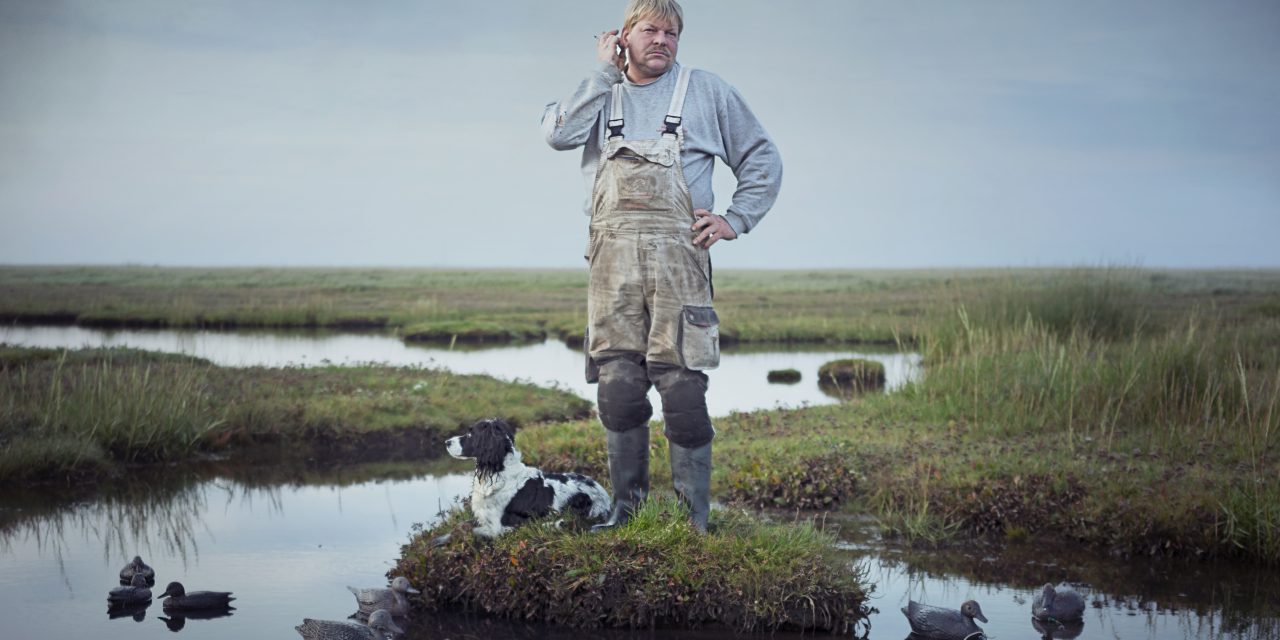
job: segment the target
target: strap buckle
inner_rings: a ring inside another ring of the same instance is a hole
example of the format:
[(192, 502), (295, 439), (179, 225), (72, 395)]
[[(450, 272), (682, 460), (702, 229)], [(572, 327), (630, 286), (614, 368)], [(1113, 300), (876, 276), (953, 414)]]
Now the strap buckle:
[(675, 136), (678, 132), (678, 128), (682, 120), (681, 116), (668, 115), (664, 119), (664, 126), (663, 135), (670, 135)]
[(624, 119), (610, 119), (607, 124), (608, 132), (608, 138), (611, 139), (617, 137), (623, 137)]

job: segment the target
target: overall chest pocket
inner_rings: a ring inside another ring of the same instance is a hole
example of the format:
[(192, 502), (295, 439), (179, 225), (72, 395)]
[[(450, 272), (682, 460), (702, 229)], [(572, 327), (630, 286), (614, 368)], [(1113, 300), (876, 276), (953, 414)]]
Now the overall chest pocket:
[(682, 310), (679, 332), (679, 351), (685, 367), (692, 370), (706, 370), (718, 367), (720, 357), (719, 342), (718, 316), (712, 307), (685, 305)]

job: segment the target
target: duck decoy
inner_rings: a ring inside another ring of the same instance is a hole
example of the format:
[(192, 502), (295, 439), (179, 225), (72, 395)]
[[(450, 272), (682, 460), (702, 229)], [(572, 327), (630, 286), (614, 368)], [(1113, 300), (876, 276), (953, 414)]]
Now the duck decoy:
[(975, 618), (985, 623), (989, 622), (975, 600), (964, 601), (959, 611), (923, 604), (909, 600), (908, 606), (901, 608), (902, 613), (906, 616), (913, 631), (916, 635), (936, 640), (975, 640), (986, 637), (982, 629), (974, 623)]
[(1083, 597), (1069, 584), (1064, 582), (1055, 587), (1047, 582), (1035, 596), (1032, 603), (1032, 614), (1035, 619), (1043, 621), (1069, 622), (1082, 620), (1085, 604)]
[(144, 563), (140, 556), (135, 556), (131, 562), (123, 567), (118, 574), (122, 584), (127, 585), (131, 583), (133, 576), (140, 573), (149, 584), (154, 584), (155, 576), (154, 570), (151, 567)]
[(212, 609), (227, 608), (235, 598), (231, 597), (231, 592), (195, 591), (188, 594), (181, 582), (170, 582), (163, 593), (159, 597), (167, 597), (163, 602), (163, 608), (167, 610), (172, 609), (184, 610), (201, 609)]
[(136, 573), (132, 575), (130, 585), (111, 588), (107, 598), (108, 602), (113, 605), (134, 605), (151, 601), (152, 593), (142, 573)]
[(388, 634), (400, 634), (404, 631), (395, 624), (391, 614), (386, 609), (378, 609), (371, 614), (367, 624), (350, 621), (335, 621), (304, 619), (303, 624), (295, 627), (299, 634), (307, 640), (384, 640)]
[(409, 609), (407, 594), (418, 594), (422, 592), (412, 587), (406, 577), (398, 576), (391, 581), (389, 588), (367, 588), (361, 589), (350, 586), (346, 587), (355, 595), (359, 608), (358, 614), (363, 617), (369, 615), (374, 611), (380, 609), (387, 610), (393, 616), (407, 616)]

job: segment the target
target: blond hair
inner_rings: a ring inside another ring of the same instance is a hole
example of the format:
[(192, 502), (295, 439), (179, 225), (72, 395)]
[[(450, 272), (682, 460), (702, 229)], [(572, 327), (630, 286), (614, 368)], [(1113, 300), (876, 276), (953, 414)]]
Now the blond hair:
[(624, 13), (624, 22), (623, 29), (630, 30), (639, 20), (654, 17), (663, 19), (675, 26), (678, 36), (683, 30), (683, 18), (681, 6), (674, 0), (630, 0)]

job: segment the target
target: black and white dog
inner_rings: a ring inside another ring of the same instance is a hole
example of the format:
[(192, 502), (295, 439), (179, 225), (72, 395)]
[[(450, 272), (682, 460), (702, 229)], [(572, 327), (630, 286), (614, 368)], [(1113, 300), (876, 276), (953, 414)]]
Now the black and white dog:
[(475, 534), (489, 538), (494, 538), (531, 519), (567, 509), (583, 517), (600, 519), (608, 516), (612, 508), (611, 497), (595, 480), (577, 473), (547, 473), (522, 463), (520, 452), (515, 448), (513, 429), (502, 419), (488, 419), (473, 424), (469, 433), (448, 439), (445, 447), (454, 458), (476, 460), (471, 497), (471, 508), (476, 519)]

